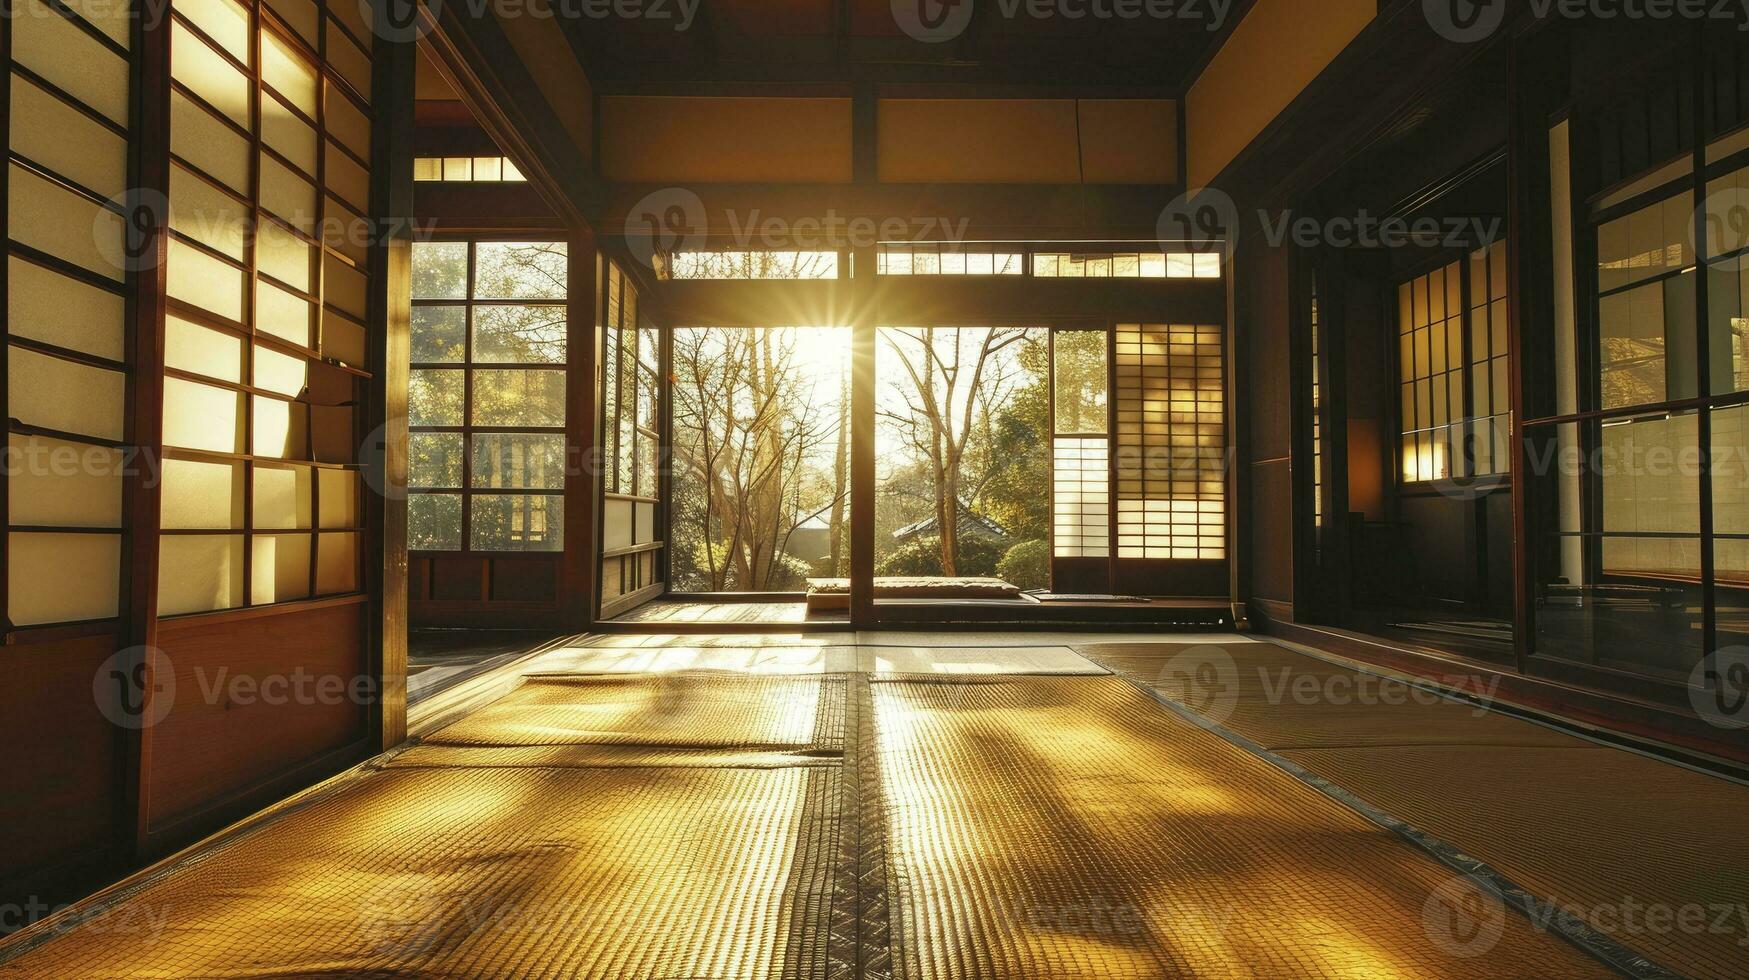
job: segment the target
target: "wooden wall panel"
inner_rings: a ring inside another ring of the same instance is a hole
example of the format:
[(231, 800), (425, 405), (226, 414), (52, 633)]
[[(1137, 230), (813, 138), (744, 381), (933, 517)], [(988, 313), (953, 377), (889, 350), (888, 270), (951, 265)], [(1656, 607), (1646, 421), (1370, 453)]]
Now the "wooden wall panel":
[(1256, 464), (1251, 470), (1251, 530), (1253, 545), (1251, 575), (1252, 591), (1251, 599), (1288, 606), (1292, 602), (1293, 540), (1292, 532), (1293, 494), (1292, 467), (1290, 461), (1283, 459)]
[(584, 162), (593, 162), (595, 129), (593, 85), (565, 38), (565, 33), (553, 19), (557, 11), (544, 0), (536, 1), (494, 17), (506, 42), (516, 52)]
[(174, 668), (176, 700), (168, 715), (152, 729), (153, 753), (146, 779), (151, 833), (160, 833), (198, 817), (202, 810), (366, 738), (365, 709), (349, 696), (273, 698), (247, 695), (247, 685), (280, 678), (305, 684), (313, 696), (322, 677), (348, 686), (369, 668), (363, 647), (367, 604), (356, 602), (341, 605), (291, 609), (251, 618), (167, 621), (160, 628), (160, 647)]
[(1084, 99), (1078, 101), (1082, 174), (1083, 182), (1097, 184), (1172, 184), (1179, 180), (1179, 104), (1176, 100), (1119, 99)]
[(1238, 294), (1240, 360), (1243, 422), (1247, 431), (1240, 463), (1247, 469), (1248, 497), (1240, 525), (1247, 529), (1250, 594), (1244, 598), (1289, 605), (1293, 599), (1293, 529), (1294, 469), (1292, 464), (1293, 382), (1290, 362), (1292, 314), (1290, 286), (1292, 255), (1287, 248), (1259, 246), (1260, 236), (1251, 235), (1252, 247), (1243, 249), (1233, 274)]
[(677, 96), (604, 96), (601, 101), (601, 170), (607, 179), (630, 182), (722, 182), (755, 181), (846, 182), (851, 179), (851, 99), (845, 98), (685, 97)]
[[(93, 681), (102, 663), (118, 649), (114, 635), (101, 635), (61, 641), (0, 646), (0, 669), (7, 682), (0, 686), (0, 743), (9, 747), (0, 760), (0, 882), (17, 877), (29, 870), (79, 857), (112, 844), (116, 827), (119, 781), (118, 730), (111, 725), (95, 699)], [(0, 902), (17, 897), (0, 894)]]
[(1311, 15), (1302, 0), (1257, 0), (1192, 87), (1186, 101), (1188, 186), (1206, 187), (1375, 18), (1379, 0), (1325, 0)]
[(1075, 101), (1064, 99), (881, 99), (878, 106), (879, 180), (890, 182), (997, 183), (1080, 183)]

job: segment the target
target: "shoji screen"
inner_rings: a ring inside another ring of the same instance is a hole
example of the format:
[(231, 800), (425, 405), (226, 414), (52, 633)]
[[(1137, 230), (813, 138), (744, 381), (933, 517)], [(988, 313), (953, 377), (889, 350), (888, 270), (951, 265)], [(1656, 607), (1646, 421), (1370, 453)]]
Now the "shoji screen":
[(115, 619), (121, 612), (124, 468), (137, 460), (125, 446), (132, 434), (126, 411), (129, 372), (126, 210), (129, 181), (130, 87), (134, 21), (129, 3), (65, 6), (32, 0), (15, 0), (6, 23), (10, 32), (7, 305), (6, 378), (9, 422), (3, 495), (7, 512), (5, 608), (8, 628)]
[(639, 313), (637, 290), (614, 263), (607, 263), (603, 339), (602, 522), (601, 607), (604, 617), (620, 613), (654, 594), (662, 579), (660, 520), (659, 437), (661, 332)]
[(168, 253), (160, 614), (177, 615), (354, 593), (361, 589), (357, 411), (364, 387), (370, 131), (370, 34), (356, 4), (340, 0), (323, 7), (308, 0), (172, 0), (170, 234)]
[(1222, 327), (1205, 325), (1119, 324), (1115, 337), (1116, 371), (1118, 560), (1217, 560), (1226, 558), (1225, 531), (1226, 458)]
[[(1052, 334), (1053, 499), (1053, 555), (1058, 559), (1107, 558), (1110, 552), (1110, 449), (1108, 391), (1108, 333), (1103, 330), (1058, 330)], [(1064, 569), (1058, 568), (1056, 578), (1065, 578)]]

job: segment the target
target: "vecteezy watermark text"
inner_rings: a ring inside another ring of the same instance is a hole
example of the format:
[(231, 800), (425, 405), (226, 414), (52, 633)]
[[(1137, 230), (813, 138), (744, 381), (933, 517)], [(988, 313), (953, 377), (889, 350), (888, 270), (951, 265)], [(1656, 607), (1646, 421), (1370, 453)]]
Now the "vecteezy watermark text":
[[(977, 0), (993, 6), (999, 16), (1006, 21), (1030, 20), (1053, 22), (1109, 21), (1113, 22), (1168, 21), (1195, 24), (1212, 33), (1224, 29), (1236, 0)], [(890, 0), (894, 22), (911, 38), (929, 43), (939, 43), (953, 40), (965, 32), (971, 22), (975, 5), (974, 0)]]
[(1505, 23), (1509, 4), (1518, 5), (1534, 20), (1545, 21), (1557, 19), (1572, 20), (1648, 22), (1671, 21), (1712, 21), (1734, 25), (1738, 31), (1749, 30), (1749, 0), (1422, 0), (1425, 19), (1439, 36), (1455, 43), (1476, 43), (1494, 36)]

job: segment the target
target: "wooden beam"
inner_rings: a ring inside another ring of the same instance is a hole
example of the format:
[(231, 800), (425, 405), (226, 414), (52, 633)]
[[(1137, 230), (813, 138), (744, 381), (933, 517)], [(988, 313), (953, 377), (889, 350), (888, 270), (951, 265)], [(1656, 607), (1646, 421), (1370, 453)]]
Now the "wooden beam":
[(426, 42), (438, 66), (484, 129), (518, 164), (567, 226), (588, 227), (586, 216), (596, 213), (607, 194), (592, 165), (575, 145), (525, 65), (493, 17), (474, 17), (457, 4), (446, 4), (434, 20), (428, 7), (420, 7)]
[[(746, 239), (742, 247), (827, 249), (871, 245), (879, 241), (925, 240), (1040, 241), (1156, 241), (1159, 216), (1182, 191), (1177, 185), (898, 184), (869, 182), (846, 184), (700, 184), (691, 188), (704, 204), (708, 235), (720, 239), (719, 245)], [(597, 227), (623, 229), (636, 206), (650, 194), (667, 188), (653, 184), (615, 184)]]

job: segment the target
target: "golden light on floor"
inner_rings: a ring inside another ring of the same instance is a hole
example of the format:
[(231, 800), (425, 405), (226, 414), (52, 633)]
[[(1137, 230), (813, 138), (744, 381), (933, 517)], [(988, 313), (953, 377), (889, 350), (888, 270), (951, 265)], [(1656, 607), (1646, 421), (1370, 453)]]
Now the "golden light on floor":
[[(444, 975), (461, 977), (838, 977), (888, 961), (902, 979), (1046, 977), (1602, 975), (1600, 965), (1518, 916), (1507, 917), (1499, 939), (1472, 957), (1454, 955), (1430, 935), (1423, 910), (1453, 875), (1441, 864), (1251, 754), (1168, 712), (1131, 684), (1038, 646), (1003, 656), (980, 647), (942, 662), (948, 673), (767, 675), (718, 670), (654, 674), (558, 674), (579, 651), (557, 650), (527, 665), (520, 687), (377, 765), (273, 813), (259, 826), (85, 910), (102, 916), (13, 959), (0, 943), (0, 973), (39, 976)], [(989, 674), (993, 666), (1022, 671), (1041, 665), (1081, 674)], [(145, 924), (147, 934), (99, 927), (123, 920)], [(735, 658), (743, 647), (698, 647)]]
[[(1467, 961), (1438, 948), (1424, 931), (1423, 906), (1449, 872), (1385, 832), (1219, 738), (1169, 715), (1126, 682), (1113, 678), (1012, 677), (990, 684), (878, 683), (873, 686), (882, 783), (888, 806), (893, 895), (908, 977), (1378, 976), (1605, 975), (1576, 950), (1518, 920), (1486, 955)], [(1225, 805), (1210, 813), (1211, 796)]]

